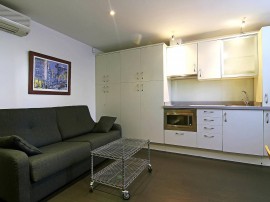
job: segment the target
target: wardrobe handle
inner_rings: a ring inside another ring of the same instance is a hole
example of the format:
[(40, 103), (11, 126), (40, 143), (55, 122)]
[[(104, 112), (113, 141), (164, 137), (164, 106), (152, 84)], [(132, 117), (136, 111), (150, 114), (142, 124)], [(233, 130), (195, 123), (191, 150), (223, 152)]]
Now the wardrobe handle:
[(265, 94), (265, 103), (268, 104), (268, 94)]
[(269, 113), (266, 113), (266, 123), (269, 124)]
[(141, 91), (144, 91), (143, 84), (141, 84)]
[(215, 129), (212, 127), (213, 128), (204, 127), (204, 129), (211, 130)]
[(211, 122), (215, 121), (212, 119), (204, 119), (204, 121)]
[(212, 136), (204, 135), (204, 137), (209, 138), (214, 138), (213, 134)]
[(225, 111), (224, 116), (224, 122), (227, 122), (227, 115)]
[(137, 93), (138, 92), (140, 91), (139, 86), (139, 84), (136, 85), (137, 89)]
[(193, 67), (194, 68), (194, 72), (196, 72), (196, 64), (194, 64)]

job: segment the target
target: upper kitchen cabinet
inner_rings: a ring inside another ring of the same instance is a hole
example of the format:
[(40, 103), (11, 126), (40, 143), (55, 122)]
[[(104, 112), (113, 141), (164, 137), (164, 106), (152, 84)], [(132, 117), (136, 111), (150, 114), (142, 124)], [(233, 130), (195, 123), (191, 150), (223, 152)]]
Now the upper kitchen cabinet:
[(114, 52), (112, 53), (96, 55), (96, 82), (97, 84), (118, 83), (120, 82), (120, 53), (118, 52)]
[(164, 60), (163, 56), (164, 54), (165, 44), (157, 44), (155, 45), (147, 46), (145, 47), (126, 50), (121, 51), (121, 82), (132, 82), (149, 81), (158, 80), (163, 81), (163, 72)]
[(170, 47), (167, 47), (167, 59), (166, 74), (168, 77), (179, 76), (183, 76), (197, 74), (197, 43), (192, 43), (194, 44), (187, 44)]
[(162, 81), (163, 79), (163, 72), (164, 60), (165, 44), (158, 44), (156, 45), (147, 46), (142, 48), (141, 49), (141, 70), (143, 78), (141, 79), (144, 81)]
[(270, 51), (270, 26), (266, 26), (268, 27), (263, 27), (260, 31), (258, 37), (258, 43), (259, 63), (259, 74), (257, 80), (258, 83), (256, 88), (257, 94), (256, 101), (258, 102), (262, 102), (263, 107), (264, 106), (270, 106), (270, 59), (269, 55)]
[(223, 58), (222, 63), (223, 61), (222, 68), (222, 77), (226, 78), (231, 77), (254, 77), (257, 73), (258, 66), (257, 51), (257, 35), (251, 35), (247, 36), (242, 36), (224, 40), (222, 41), (223, 49), (222, 54)]
[(216, 40), (212, 41), (198, 42), (198, 78), (199, 80), (212, 79), (220, 79), (221, 77), (221, 41), (219, 40)]

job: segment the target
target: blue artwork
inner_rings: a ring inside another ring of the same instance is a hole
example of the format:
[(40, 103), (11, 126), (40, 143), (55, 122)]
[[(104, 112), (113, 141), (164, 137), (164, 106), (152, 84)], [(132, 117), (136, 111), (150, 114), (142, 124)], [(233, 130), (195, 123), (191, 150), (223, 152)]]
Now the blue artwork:
[(68, 79), (69, 69), (68, 64), (66, 64), (42, 58), (36, 56), (34, 59), (33, 84), (33, 88), (37, 90), (56, 91), (68, 92)]

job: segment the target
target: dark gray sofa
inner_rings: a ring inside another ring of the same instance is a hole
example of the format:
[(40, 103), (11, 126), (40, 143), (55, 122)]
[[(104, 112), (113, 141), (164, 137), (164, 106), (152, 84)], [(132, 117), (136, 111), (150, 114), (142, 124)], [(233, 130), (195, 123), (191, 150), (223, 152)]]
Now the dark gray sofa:
[[(86, 172), (90, 172), (91, 164), (90, 155), (90, 151), (105, 144), (118, 139), (121, 137), (121, 126), (115, 123), (108, 133), (95, 133), (91, 132), (95, 125), (91, 117), (87, 106), (66, 106), (64, 107), (42, 108), (16, 109), (4, 109), (0, 110), (0, 137), (14, 135), (19, 136), (42, 151), (42, 154), (30, 156), (23, 152), (15, 149), (0, 148), (0, 201), (16, 202), (18, 201), (23, 202), (38, 201), (42, 199), (79, 176)], [(100, 163), (103, 159), (97, 157), (94, 161), (94, 165)]]

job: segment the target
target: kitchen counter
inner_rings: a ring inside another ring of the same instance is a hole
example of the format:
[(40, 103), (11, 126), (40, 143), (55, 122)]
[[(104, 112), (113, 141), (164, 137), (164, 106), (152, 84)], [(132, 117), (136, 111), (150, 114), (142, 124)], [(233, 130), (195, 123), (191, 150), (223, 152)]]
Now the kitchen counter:
[(244, 105), (244, 103), (240, 101), (224, 102), (216, 102), (210, 101), (208, 102), (165, 102), (164, 105), (164, 109), (184, 108), (199, 109), (214, 109), (233, 110), (270, 110), (270, 107), (264, 107), (258, 104), (251, 102), (249, 106)]

